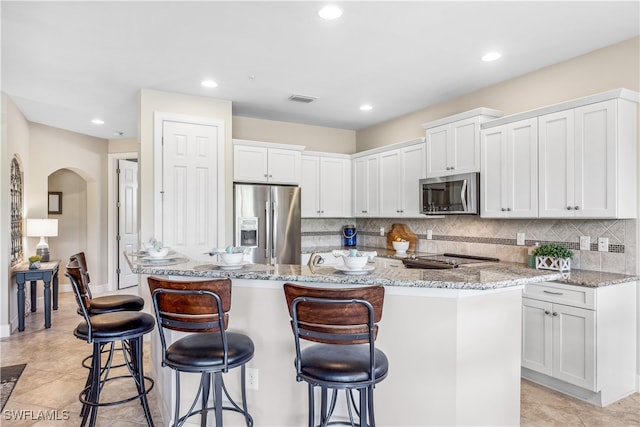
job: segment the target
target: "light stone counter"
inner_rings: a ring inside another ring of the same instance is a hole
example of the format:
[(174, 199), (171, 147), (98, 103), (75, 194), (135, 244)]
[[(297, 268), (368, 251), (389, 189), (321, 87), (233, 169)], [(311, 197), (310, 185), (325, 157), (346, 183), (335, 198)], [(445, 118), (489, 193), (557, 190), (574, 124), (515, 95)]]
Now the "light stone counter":
[(132, 260), (127, 258), (134, 273), (149, 275), (163, 275), (217, 278), (223, 278), (278, 281), (286, 281), (306, 283), (327, 283), (347, 285), (372, 285), (377, 284), (386, 286), (403, 287), (481, 290), (497, 289), (545, 281), (562, 280), (562, 274), (552, 271), (531, 269), (520, 264), (506, 263), (487, 263), (475, 264), (454, 269), (438, 270), (406, 269), (383, 269), (377, 268), (366, 274), (348, 274), (330, 266), (318, 266), (312, 271), (308, 266), (290, 265), (278, 265), (272, 266), (257, 264), (247, 264), (237, 270), (222, 270), (216, 262), (204, 260), (189, 260), (181, 258), (182, 262), (169, 265), (162, 265), (158, 263), (154, 265), (136, 263), (135, 256)]

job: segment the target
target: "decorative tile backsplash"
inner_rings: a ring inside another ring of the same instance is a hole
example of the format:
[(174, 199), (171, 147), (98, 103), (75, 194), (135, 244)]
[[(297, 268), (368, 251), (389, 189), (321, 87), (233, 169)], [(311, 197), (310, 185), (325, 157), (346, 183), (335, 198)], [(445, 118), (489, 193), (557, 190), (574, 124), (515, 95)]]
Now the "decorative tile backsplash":
[[(388, 231), (393, 223), (402, 223), (407, 225), (412, 232), (418, 236), (418, 251), (433, 253), (454, 252), (497, 257), (505, 261), (526, 263), (528, 246), (536, 244), (557, 243), (573, 250), (572, 267), (580, 269), (631, 274), (637, 274), (637, 261), (636, 234), (637, 220), (594, 220), (512, 219), (508, 220), (490, 219), (483, 219), (477, 216), (456, 215), (443, 218), (409, 219), (390, 218), (302, 219), (302, 247), (325, 246), (342, 246), (342, 226), (356, 223), (358, 245), (377, 247), (386, 247), (386, 238), (378, 235), (381, 227)], [(609, 252), (598, 252), (597, 241), (599, 237), (607, 237), (609, 241)], [(580, 236), (589, 236), (591, 240), (591, 250), (582, 252), (579, 245)], [(516, 233), (525, 233), (525, 246), (516, 245)], [(427, 241), (427, 229), (432, 231), (432, 239)]]

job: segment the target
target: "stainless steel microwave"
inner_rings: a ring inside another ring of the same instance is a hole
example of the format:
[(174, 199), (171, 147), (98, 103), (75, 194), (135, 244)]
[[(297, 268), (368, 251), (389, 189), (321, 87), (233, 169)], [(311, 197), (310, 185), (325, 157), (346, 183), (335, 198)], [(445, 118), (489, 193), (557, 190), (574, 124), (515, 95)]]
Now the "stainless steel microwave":
[(427, 215), (460, 214), (479, 214), (479, 173), (469, 173), (435, 178), (428, 178), (419, 180), (419, 193), (421, 213)]

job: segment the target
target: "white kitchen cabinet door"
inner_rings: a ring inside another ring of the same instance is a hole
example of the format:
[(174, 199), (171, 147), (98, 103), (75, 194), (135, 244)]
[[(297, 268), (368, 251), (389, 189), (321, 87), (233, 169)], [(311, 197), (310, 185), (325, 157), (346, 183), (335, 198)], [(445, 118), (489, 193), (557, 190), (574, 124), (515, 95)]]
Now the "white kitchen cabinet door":
[(238, 145), (234, 145), (234, 181), (243, 182), (264, 183), (268, 182), (268, 148), (262, 147)]
[(523, 310), (522, 314), (523, 318), (522, 353), (522, 366), (551, 376), (553, 372), (553, 341), (552, 337), (553, 329), (552, 323), (553, 319), (551, 315), (552, 309), (552, 303), (528, 298), (523, 298)]
[(617, 184), (616, 179), (617, 139), (616, 130), (617, 104), (615, 100), (597, 103), (575, 109), (575, 151), (574, 172), (576, 177), (574, 183), (574, 211), (576, 217), (594, 218), (607, 217), (612, 218), (616, 216), (616, 202)]
[(426, 161), (427, 177), (436, 177), (445, 176), (451, 174), (449, 162), (449, 146), (451, 143), (451, 125), (447, 124), (432, 128), (426, 131)]
[(538, 214), (538, 194), (537, 119), (533, 118), (483, 130), (481, 134), (481, 151), (482, 155), (480, 181), (481, 185), (481, 216), (488, 218), (536, 218)]
[(301, 150), (275, 148), (256, 145), (255, 143), (246, 145), (240, 144), (234, 144), (234, 181), (239, 182), (285, 184), (298, 185), (300, 181), (301, 167)]
[(301, 171), (301, 152), (296, 150), (279, 149), (275, 148), (268, 148), (268, 182), (276, 184), (299, 184)]
[(426, 177), (436, 177), (480, 171), (480, 118), (474, 117), (427, 129), (426, 134)]
[[(564, 218), (616, 218), (622, 216), (636, 217), (635, 208), (625, 200), (628, 196), (621, 188), (636, 179), (636, 165), (627, 166), (626, 156), (636, 156), (635, 142), (619, 142), (618, 132), (622, 122), (629, 127), (635, 126), (618, 119), (618, 100), (609, 100), (539, 117), (539, 146), (540, 217)], [(628, 210), (619, 206), (632, 206)], [(624, 151), (631, 145), (627, 155)], [(630, 191), (635, 191), (635, 185)]]
[(350, 159), (327, 157), (320, 157), (320, 176), (319, 187), (321, 216), (338, 218), (351, 216), (350, 203), (351, 205), (351, 163)]
[(302, 190), (301, 195), (301, 208), (303, 217), (351, 217), (351, 162), (349, 158), (342, 158), (329, 156), (303, 155), (301, 160), (302, 164), (301, 179), (300, 185)]
[(316, 156), (306, 156), (306, 155), (301, 158), (302, 167), (300, 180), (301, 194), (301, 217), (316, 217), (320, 216), (320, 196), (319, 192), (320, 178), (320, 158)]
[(354, 216), (362, 217), (375, 216), (379, 214), (379, 155), (371, 155), (354, 159), (353, 164), (353, 206), (352, 211)]
[(380, 215), (384, 217), (395, 217), (400, 216), (401, 212), (401, 151), (397, 149), (386, 152), (380, 153), (380, 171), (379, 175), (380, 193)]
[(595, 340), (596, 332), (594, 311), (554, 303), (552, 312), (553, 320), (553, 377), (592, 391), (596, 391), (595, 372), (595, 354), (596, 344)]
[(401, 149), (401, 198), (402, 196), (400, 212), (401, 216), (412, 216), (416, 217), (420, 215), (419, 196), (419, 180), (425, 177), (426, 173), (425, 160), (425, 144), (421, 143), (407, 147)]

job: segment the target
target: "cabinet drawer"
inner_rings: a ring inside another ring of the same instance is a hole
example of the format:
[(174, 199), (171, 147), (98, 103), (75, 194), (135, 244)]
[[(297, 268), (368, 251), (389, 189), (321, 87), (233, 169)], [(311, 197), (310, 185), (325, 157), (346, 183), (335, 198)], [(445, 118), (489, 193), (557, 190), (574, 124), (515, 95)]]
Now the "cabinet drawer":
[(594, 310), (595, 308), (595, 289), (558, 283), (548, 282), (542, 282), (544, 283), (526, 284), (523, 296), (530, 298), (556, 303)]

